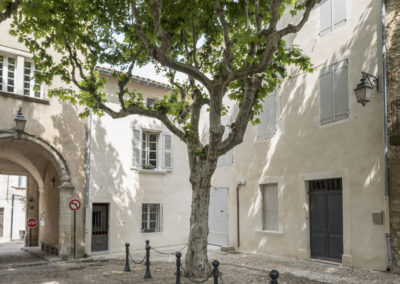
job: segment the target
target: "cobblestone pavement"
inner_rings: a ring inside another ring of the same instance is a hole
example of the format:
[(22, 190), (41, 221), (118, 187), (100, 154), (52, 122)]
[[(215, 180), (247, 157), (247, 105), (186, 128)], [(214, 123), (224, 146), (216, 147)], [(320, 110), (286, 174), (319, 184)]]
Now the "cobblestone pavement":
[[(268, 273), (272, 269), (277, 269), (280, 273), (279, 284), (288, 283), (310, 283), (314, 284), (319, 283), (400, 283), (400, 275), (363, 269), (355, 269), (345, 268), (338, 265), (307, 260), (301, 260), (241, 252), (222, 252), (218, 250), (209, 250), (210, 261), (216, 259), (220, 260), (220, 270), (222, 274), (222, 284), (269, 283)], [(0, 283), (153, 283), (162, 283), (171, 284), (175, 283), (175, 257), (171, 254), (179, 248), (162, 248), (160, 251), (172, 253), (168, 255), (163, 255), (151, 250), (151, 269), (152, 279), (148, 280), (143, 279), (145, 268), (144, 264), (130, 264), (131, 272), (124, 272), (124, 255), (102, 256), (97, 256), (90, 259), (73, 262), (50, 262), (46, 265), (0, 269)], [(134, 251), (131, 256), (139, 262), (144, 257), (144, 251)], [(188, 284), (193, 283), (182, 276), (181, 284)], [(211, 278), (206, 283), (214, 283)]]

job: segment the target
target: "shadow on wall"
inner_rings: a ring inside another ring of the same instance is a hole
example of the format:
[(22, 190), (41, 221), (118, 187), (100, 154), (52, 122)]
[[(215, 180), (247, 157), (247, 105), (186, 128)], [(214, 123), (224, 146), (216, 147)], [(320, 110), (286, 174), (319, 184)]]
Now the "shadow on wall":
[[(378, 186), (370, 186), (382, 184), (382, 147), (376, 147), (382, 144), (381, 131), (382, 118), (381, 113), (380, 93), (374, 93), (370, 104), (363, 108), (356, 101), (353, 89), (361, 79), (361, 71), (376, 74), (381, 71), (378, 67), (381, 58), (379, 43), (380, 23), (379, 18), (380, 14), (379, 4), (372, 3), (354, 20), (357, 24), (350, 39), (347, 34), (340, 37), (341, 33), (348, 33), (345, 25), (336, 29), (323, 37), (318, 37), (311, 49), (304, 52), (313, 58), (313, 50), (321, 50), (326, 43), (328, 37), (335, 33), (335, 38), (349, 38), (335, 51), (319, 62), (313, 62), (316, 66), (314, 73), (294, 75), (283, 83), (279, 96), (283, 102), (279, 119), (277, 135), (265, 141), (255, 143), (256, 127), (249, 127), (242, 144), (235, 149), (236, 155), (243, 158), (235, 165), (237, 173), (249, 180), (257, 181), (255, 187), (242, 197), (244, 204), (249, 204), (246, 214), (247, 220), (260, 220), (261, 196), (258, 183), (259, 177), (274, 176), (284, 177), (285, 185), (279, 189), (279, 197), (284, 199), (284, 204), (296, 204), (300, 194), (299, 189), (306, 195), (306, 184), (299, 184), (299, 173), (319, 172), (339, 170), (350, 166), (348, 161), (357, 161), (362, 157), (365, 162), (356, 169), (352, 169), (354, 174), (359, 180), (350, 181), (349, 186), (361, 194), (368, 195)], [(319, 72), (324, 67), (348, 58), (348, 91), (349, 119), (323, 126), (320, 125)], [(303, 218), (303, 212), (308, 215), (308, 197), (306, 203), (288, 208), (283, 208), (281, 230), (285, 232), (299, 232), (298, 241), (287, 243), (293, 252), (304, 246), (304, 232), (308, 228), (308, 221)], [(250, 233), (248, 240), (241, 240), (247, 247), (259, 249), (267, 247), (276, 236), (257, 235)], [(304, 42), (304, 32), (289, 38), (288, 42)], [(364, 235), (363, 243), (371, 242), (374, 235)], [(359, 201), (353, 200), (352, 206), (360, 206)], [(231, 180), (237, 178), (233, 170)], [(254, 228), (249, 227), (247, 232), (254, 232)], [(258, 238), (258, 244), (251, 243)], [(370, 44), (377, 41), (376, 45)], [(375, 149), (372, 154), (370, 149)], [(248, 224), (254, 225), (254, 221)]]

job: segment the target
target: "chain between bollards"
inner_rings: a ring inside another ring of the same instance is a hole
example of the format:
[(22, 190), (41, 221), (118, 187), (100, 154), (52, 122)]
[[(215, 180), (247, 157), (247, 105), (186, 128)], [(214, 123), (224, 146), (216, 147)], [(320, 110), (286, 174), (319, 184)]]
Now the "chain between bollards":
[(127, 272), (131, 271), (129, 264), (129, 248), (130, 244), (128, 243), (125, 244), (126, 250), (126, 259), (125, 264), (124, 271)]
[(146, 240), (146, 248), (145, 246), (146, 252), (146, 259), (145, 263), (146, 267), (146, 271), (145, 274), (144, 279), (148, 279), (152, 278), (150, 271), (150, 249), (149, 240)]
[(271, 279), (269, 283), (272, 284), (278, 284), (278, 281), (277, 280), (279, 276), (279, 272), (276, 270), (271, 270), (269, 274), (269, 275)]
[(176, 265), (177, 269), (176, 274), (176, 284), (181, 284), (180, 279), (181, 263), (181, 259), (180, 259), (182, 255), (180, 252), (176, 252)]

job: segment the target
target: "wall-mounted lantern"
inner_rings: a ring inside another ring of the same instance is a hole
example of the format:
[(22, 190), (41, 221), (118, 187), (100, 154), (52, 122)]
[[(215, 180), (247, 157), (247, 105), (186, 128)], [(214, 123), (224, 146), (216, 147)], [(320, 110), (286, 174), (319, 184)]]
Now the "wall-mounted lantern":
[(14, 121), (15, 121), (16, 125), (16, 128), (18, 132), (24, 132), (25, 126), (27, 120), (25, 118), (22, 113), (22, 109), (21, 107), (18, 111), (17, 115)]
[(377, 91), (379, 91), (379, 76), (375, 76), (364, 72), (360, 72), (362, 73), (362, 77), (359, 83), (355, 89), (354, 90), (357, 100), (357, 102), (362, 104), (364, 107), (366, 103), (370, 101), (371, 94), (374, 87), (376, 87)]

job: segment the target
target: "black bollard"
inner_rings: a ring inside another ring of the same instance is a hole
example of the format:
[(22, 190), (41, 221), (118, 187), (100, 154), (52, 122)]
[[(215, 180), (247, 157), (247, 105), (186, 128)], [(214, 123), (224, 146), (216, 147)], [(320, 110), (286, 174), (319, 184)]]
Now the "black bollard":
[(128, 243), (125, 244), (126, 250), (126, 260), (125, 264), (124, 271), (127, 272), (131, 271), (129, 264), (129, 248), (130, 244)]
[(181, 253), (179, 252), (176, 253), (176, 259), (177, 257), (176, 262), (177, 269), (176, 276), (176, 284), (181, 284), (180, 279), (180, 274), (181, 262), (180, 257), (181, 259)]
[(146, 248), (145, 246), (146, 252), (146, 260), (145, 264), (146, 266), (146, 270), (145, 274), (144, 279), (148, 279), (152, 278), (151, 274), (150, 273), (150, 249), (149, 240), (146, 240)]
[(270, 284), (278, 284), (278, 281), (277, 280), (279, 276), (279, 272), (277, 270), (273, 270), (271, 271), (270, 271), (269, 275), (271, 279)]
[(214, 284), (218, 284), (219, 270), (218, 271), (219, 262), (218, 260), (214, 260), (212, 263), (213, 267), (214, 267), (213, 272), (214, 280)]

